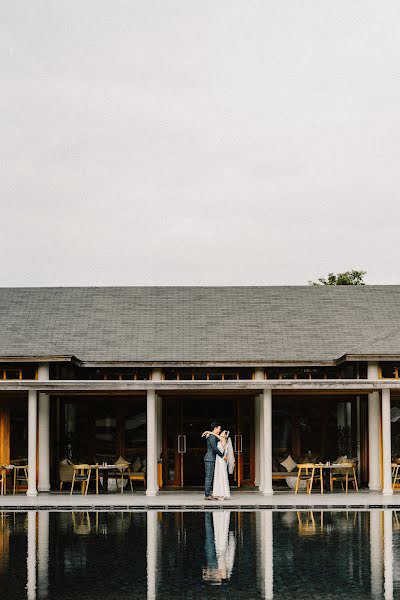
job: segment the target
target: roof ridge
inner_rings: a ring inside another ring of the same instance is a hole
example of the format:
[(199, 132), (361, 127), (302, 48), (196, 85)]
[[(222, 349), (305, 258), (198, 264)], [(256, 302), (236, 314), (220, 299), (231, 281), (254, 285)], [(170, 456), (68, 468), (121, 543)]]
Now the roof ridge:
[(349, 351), (344, 354), (350, 354), (355, 353), (355, 351), (361, 352), (365, 347), (365, 346), (370, 345), (388, 338), (400, 332), (400, 326), (396, 328), (395, 328), (384, 334), (375, 336), (371, 338), (369, 338), (360, 346), (355, 346)]

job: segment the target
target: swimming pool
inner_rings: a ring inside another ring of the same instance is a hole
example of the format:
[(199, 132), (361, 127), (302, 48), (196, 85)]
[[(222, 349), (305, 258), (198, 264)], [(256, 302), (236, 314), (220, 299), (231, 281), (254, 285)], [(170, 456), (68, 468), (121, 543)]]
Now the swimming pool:
[(400, 597), (400, 513), (391, 510), (351, 511), (277, 511), (264, 510), (240, 512), (218, 509), (213, 511), (176, 512), (138, 511), (114, 512), (2, 512), (0, 524), (0, 597), (10, 600), (75, 599), (157, 599), (186, 598), (253, 599), (321, 598), (388, 599)]

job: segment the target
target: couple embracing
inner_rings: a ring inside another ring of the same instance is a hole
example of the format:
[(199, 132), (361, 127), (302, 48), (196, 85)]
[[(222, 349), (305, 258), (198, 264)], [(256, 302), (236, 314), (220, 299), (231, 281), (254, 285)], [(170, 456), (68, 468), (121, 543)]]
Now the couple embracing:
[[(231, 475), (234, 470), (235, 459), (231, 440), (229, 436), (229, 431), (223, 430), (220, 424), (216, 422), (211, 422), (211, 431), (205, 431), (201, 436), (207, 438), (207, 451), (204, 457), (205, 471), (205, 500), (222, 500), (230, 498), (230, 490), (228, 474), (228, 468)], [(211, 494), (211, 486), (213, 488)]]

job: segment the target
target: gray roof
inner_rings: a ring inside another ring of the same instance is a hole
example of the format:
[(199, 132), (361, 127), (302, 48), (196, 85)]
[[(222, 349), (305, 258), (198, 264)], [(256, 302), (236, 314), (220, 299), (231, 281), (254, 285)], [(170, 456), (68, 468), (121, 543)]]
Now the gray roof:
[(190, 363), (226, 363), (319, 362), (334, 361), (345, 355), (400, 355), (400, 286), (342, 286), (330, 287), (296, 286), (272, 287), (103, 287), (55, 288), (0, 288), (0, 357), (43, 357), (74, 356), (83, 362)]

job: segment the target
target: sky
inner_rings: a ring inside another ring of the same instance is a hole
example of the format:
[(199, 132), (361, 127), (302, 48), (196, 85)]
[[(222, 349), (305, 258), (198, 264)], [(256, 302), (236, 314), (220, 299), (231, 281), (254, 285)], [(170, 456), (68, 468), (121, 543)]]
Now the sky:
[(0, 5), (0, 286), (141, 285), (302, 285), (327, 273), (362, 268), (369, 284), (399, 284), (400, 250), (399, 230), (400, 146), (400, 7), (399, 1), (315, 0), (62, 0), (3, 0)]

